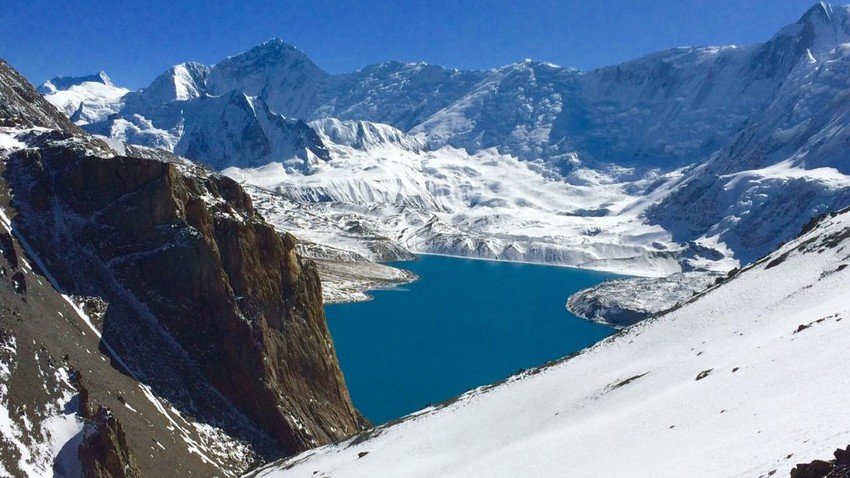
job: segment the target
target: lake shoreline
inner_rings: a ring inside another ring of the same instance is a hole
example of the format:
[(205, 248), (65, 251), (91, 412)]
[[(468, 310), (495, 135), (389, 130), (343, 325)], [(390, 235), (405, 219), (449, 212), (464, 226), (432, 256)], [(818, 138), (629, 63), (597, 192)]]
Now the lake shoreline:
[(356, 406), (375, 424), (405, 416), (431, 403), (438, 403), (476, 387), (500, 381), (522, 369), (529, 369), (563, 357), (593, 344), (616, 332), (612, 328), (577, 317), (564, 307), (564, 296), (614, 277), (612, 273), (502, 261), (486, 261), (437, 255), (420, 255), (417, 260), (393, 263), (411, 270), (420, 279), (401, 290), (397, 287), (374, 291), (374, 299), (366, 302), (327, 304), (326, 314), (341, 365)]

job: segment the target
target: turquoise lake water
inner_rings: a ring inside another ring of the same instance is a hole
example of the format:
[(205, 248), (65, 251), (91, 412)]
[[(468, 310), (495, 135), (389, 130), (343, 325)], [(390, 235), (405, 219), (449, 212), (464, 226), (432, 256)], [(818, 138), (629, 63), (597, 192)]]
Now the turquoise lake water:
[(341, 365), (355, 405), (372, 423), (379, 424), (445, 400), (478, 386), (501, 380), (519, 371), (568, 355), (611, 335), (613, 329), (577, 318), (566, 310), (565, 303), (569, 294), (615, 276), (605, 273), (558, 267), (463, 259), (438, 256), (420, 256), (420, 260), (393, 264), (413, 271), (421, 277), (418, 281), (398, 289), (373, 292), (374, 300), (363, 303), (327, 305), (326, 313)]

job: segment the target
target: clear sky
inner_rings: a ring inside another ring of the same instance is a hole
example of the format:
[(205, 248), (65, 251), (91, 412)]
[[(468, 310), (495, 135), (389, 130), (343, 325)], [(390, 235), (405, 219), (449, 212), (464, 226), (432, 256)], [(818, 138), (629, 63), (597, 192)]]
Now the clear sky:
[(192, 60), (210, 64), (277, 36), (305, 51), (319, 66), (332, 73), (350, 72), (372, 63), (390, 60), (421, 61), (465, 69), (491, 68), (528, 58), (585, 69), (619, 62), (665, 48), (686, 45), (749, 44), (768, 39), (783, 25), (796, 21), (815, 0), (491, 0), (487, 1), (317, 0), (276, 1), (152, 0), (112, 1), (0, 0), (0, 55), (37, 84), (56, 75), (80, 75), (104, 70), (120, 85), (137, 88), (145, 85), (172, 64)]

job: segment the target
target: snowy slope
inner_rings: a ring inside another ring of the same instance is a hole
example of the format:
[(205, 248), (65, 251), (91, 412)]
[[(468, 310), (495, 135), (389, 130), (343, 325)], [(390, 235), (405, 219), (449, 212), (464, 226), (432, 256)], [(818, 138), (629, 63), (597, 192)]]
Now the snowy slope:
[(408, 131), (442, 109), (449, 106), (464, 96), (487, 74), (483, 71), (465, 71), (422, 63), (409, 63), (392, 61), (368, 66), (353, 73), (332, 76), (320, 85), (317, 98), (317, 105), (310, 118), (336, 117), (345, 120), (363, 120), (391, 125), (403, 131)]
[(328, 154), (315, 131), (302, 121), (288, 119), (272, 112), (262, 100), (248, 96), (237, 90), (221, 96), (215, 97), (207, 96), (181, 106), (183, 121), (180, 139), (174, 147), (174, 153), (191, 158), (204, 158), (204, 163), (216, 169), (222, 169), (236, 164), (244, 166), (257, 166), (280, 160), (289, 169), (308, 171), (317, 163), (328, 158)]
[(173, 101), (184, 101), (200, 97), (205, 95), (209, 66), (194, 62), (187, 62), (173, 66), (155, 78), (148, 87), (130, 94), (126, 99), (125, 111), (131, 111), (135, 113), (149, 114), (150, 110)]
[(72, 119), (76, 124), (81, 125), (103, 121), (110, 115), (117, 113), (122, 107), (121, 99), (131, 90), (114, 85), (108, 76), (102, 71), (97, 74), (80, 77), (58, 77), (44, 83), (38, 90), (52, 104)]
[[(325, 120), (314, 123), (332, 158), (304, 174), (276, 162), (254, 169), (228, 168), (224, 173), (238, 180), (275, 193), (303, 205), (316, 216), (350, 220), (371, 225), (367, 228), (411, 251), (577, 266), (602, 270), (627, 270), (638, 275), (662, 276), (680, 270), (677, 261), (680, 250), (660, 228), (643, 224), (639, 214), (652, 202), (649, 198), (630, 194), (622, 184), (599, 181), (589, 172), (586, 185), (570, 184), (542, 162), (527, 162), (489, 149), (472, 155), (448, 146), (434, 151), (424, 150), (420, 140), (387, 126), (363, 122)], [(362, 253), (349, 234), (337, 234), (319, 221), (308, 221), (312, 226), (291, 224), (284, 227), (307, 240)], [(270, 218), (280, 217), (272, 208), (262, 210)]]
[(503, 384), (474, 390), (453, 402), (423, 410), (396, 424), (380, 427), (348, 441), (306, 452), (292, 459), (263, 468), (250, 476), (418, 477), (431, 476), (600, 476), (693, 477), (786, 476), (794, 464), (827, 455), (850, 440), (850, 424), (839, 418), (850, 389), (850, 360), (845, 349), (850, 336), (850, 300), (846, 288), (850, 274), (850, 212), (830, 218), (768, 257), (674, 311), (632, 327), (574, 357), (546, 367), (515, 376)]
[(568, 153), (574, 150), (558, 150), (550, 148), (553, 125), (565, 107), (563, 99), (571, 97), (578, 71), (549, 64), (527, 60), (489, 72), (467, 95), (413, 128), (410, 132), (423, 134), (434, 147), (449, 145), (474, 151), (486, 148), (497, 147), (500, 151), (531, 159), (554, 156), (560, 153)]

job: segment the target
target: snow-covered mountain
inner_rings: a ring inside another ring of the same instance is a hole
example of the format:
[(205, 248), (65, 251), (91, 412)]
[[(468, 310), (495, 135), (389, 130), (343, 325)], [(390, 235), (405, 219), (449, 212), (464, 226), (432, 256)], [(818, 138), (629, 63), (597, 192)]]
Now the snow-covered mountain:
[(235, 90), (243, 92), (247, 95), (261, 98), (268, 104), (271, 110), (288, 117), (303, 118), (315, 107), (318, 83), (325, 79), (328, 75), (310, 60), (303, 52), (279, 39), (273, 39), (246, 52), (226, 59), (211, 68), (207, 82), (208, 94), (219, 95)]
[(131, 90), (115, 86), (105, 72), (101, 72), (96, 74), (78, 77), (56, 77), (42, 84), (38, 89), (39, 93), (43, 94), (47, 100), (66, 114), (77, 124), (81, 125), (103, 121), (120, 110), (122, 97)]
[(850, 157), (846, 148), (850, 135), (847, 85), (850, 80), (850, 14), (847, 7), (818, 4), (806, 13), (800, 21), (785, 28), (766, 44), (760, 46), (750, 62), (769, 72), (789, 70), (766, 106), (749, 117), (743, 128), (703, 164), (696, 165), (684, 175), (681, 186), (648, 214), (649, 218), (672, 233), (677, 242), (696, 241), (716, 249), (733, 251), (738, 259), (746, 263), (771, 250), (787, 238), (787, 231), (797, 230), (812, 216), (850, 204)]
[[(328, 75), (297, 48), (275, 39), (209, 67), (189, 62), (169, 69), (143, 90), (124, 95), (118, 113), (84, 127), (117, 143), (125, 142), (168, 149), (207, 164), (300, 203), (317, 214), (357, 215), (360, 222), (377, 221), (386, 237), (408, 250), (574, 265), (654, 275), (693, 269), (726, 270), (759, 257), (790, 237), (814, 215), (850, 204), (850, 168), (846, 154), (846, 85), (850, 75), (848, 8), (819, 3), (764, 43), (741, 47), (681, 47), (589, 72), (528, 60), (488, 71), (464, 71), (419, 63), (386, 62), (350, 74)], [(521, 182), (547, 186), (531, 190)]]
[(671, 312), (634, 326), (568, 359), (511, 377), (505, 383), (475, 389), (452, 401), (424, 409), (396, 423), (378, 427), (346, 441), (313, 450), (248, 474), (252, 477), (368, 477), (565, 476), (699, 477), (786, 476), (795, 464), (829, 456), (835, 448), (847, 446), (850, 425), (839, 416), (846, 405), (850, 379), (846, 342), (850, 339), (850, 295), (846, 294), (850, 271), (850, 211), (826, 217), (795, 240)]
[(457, 70), (424, 63), (407, 63), (391, 61), (366, 67), (354, 73), (330, 76), (319, 88), (316, 108), (310, 113), (313, 118), (335, 117), (346, 120), (364, 120), (391, 125), (403, 131), (407, 131), (460, 99), (483, 78), (486, 72)]
[(176, 65), (161, 74), (147, 87), (128, 96), (127, 101), (127, 108), (132, 111), (144, 111), (148, 108), (153, 108), (172, 101), (183, 101), (197, 98), (204, 95), (206, 91), (207, 78), (209, 74), (209, 67), (195, 62), (188, 62)]
[(176, 65), (159, 76), (146, 88), (122, 96), (118, 113), (87, 122), (86, 130), (112, 139), (113, 144), (126, 143), (166, 149), (219, 169), (231, 166), (258, 166), (274, 161), (282, 162), (296, 169), (309, 170), (314, 162), (328, 159), (323, 146), (313, 130), (300, 120), (314, 103), (315, 83), (326, 75), (298, 50), (278, 40), (273, 40), (240, 55), (229, 58), (212, 67), (192, 62)]
[[(227, 168), (224, 174), (267, 191), (263, 194), (252, 193), (259, 207), (271, 221), (309, 241), (358, 252), (368, 259), (381, 260), (381, 253), (374, 254), (355, 244), (365, 237), (379, 234), (406, 250), (529, 262), (547, 262), (610, 271), (628, 270), (638, 275), (661, 276), (680, 270), (678, 261), (683, 249), (670, 241), (670, 235), (659, 227), (645, 224), (639, 216), (652, 202), (652, 195), (644, 197), (630, 193), (627, 185), (602, 181), (590, 174), (584, 186), (571, 184), (545, 163), (524, 161), (491, 149), (472, 154), (447, 146), (434, 151), (423, 150), (421, 141), (388, 126), (349, 121), (323, 120), (311, 123), (328, 147), (331, 160), (320, 163), (310, 172), (291, 171), (279, 162), (256, 168)], [(340, 231), (336, 223), (356, 223), (367, 233), (361, 236)], [(301, 212), (311, 212), (304, 218), (295, 218), (291, 208), (282, 205), (286, 200), (305, 205)], [(279, 201), (259, 200), (261, 195), (277, 194)]]
[(181, 137), (174, 147), (175, 153), (192, 158), (210, 158), (204, 163), (217, 169), (222, 169), (237, 164), (241, 166), (258, 166), (282, 159), (287, 168), (293, 168), (302, 171), (310, 171), (315, 164), (328, 159), (328, 153), (316, 132), (301, 120), (289, 119), (271, 111), (265, 102), (238, 91), (232, 91), (222, 96), (205, 96), (182, 106), (183, 123)]

